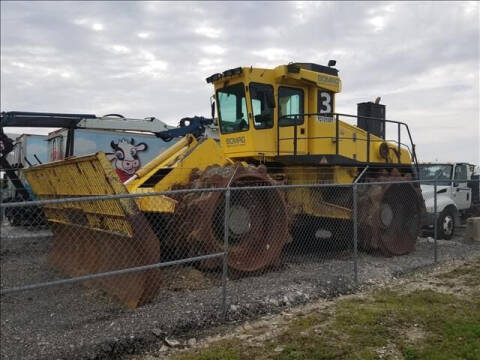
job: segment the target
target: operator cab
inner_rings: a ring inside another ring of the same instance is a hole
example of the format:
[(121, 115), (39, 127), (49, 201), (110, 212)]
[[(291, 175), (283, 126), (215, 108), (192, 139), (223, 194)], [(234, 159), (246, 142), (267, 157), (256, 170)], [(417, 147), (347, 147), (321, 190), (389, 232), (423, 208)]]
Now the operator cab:
[[(205, 80), (214, 85), (219, 124), (221, 146), (226, 156), (234, 159), (280, 164), (317, 165), (338, 164), (356, 166), (360, 164), (370, 164), (384, 167), (386, 163), (394, 163), (405, 167), (407, 172), (411, 171), (412, 160), (415, 156), (409, 150), (414, 149), (407, 124), (385, 119), (384, 106), (378, 103), (372, 104), (383, 109), (383, 120), (374, 115), (341, 115), (347, 118), (357, 118), (357, 127), (340, 119), (340, 114), (335, 114), (335, 97), (341, 90), (341, 82), (333, 60), (327, 66), (309, 63), (295, 63), (278, 66), (272, 69), (240, 67), (212, 75)], [(376, 121), (394, 123), (397, 127), (396, 140), (385, 140), (385, 132), (376, 133), (373, 129), (379, 127), (365, 126), (360, 120), (364, 121), (367, 125)], [(411, 141), (411, 149), (401, 142), (401, 130), (402, 126)]]
[(334, 97), (341, 87), (338, 70), (331, 67), (336, 64), (331, 61), (328, 66), (308, 63), (296, 63), (279, 66), (273, 69), (253, 68), (237, 68), (213, 75), (206, 79), (208, 83), (214, 83), (221, 144), (227, 156), (235, 158), (256, 158), (261, 159), (292, 155), (305, 155), (310, 152), (308, 135), (315, 135), (317, 125), (333, 123), (332, 116), (310, 118), (304, 114), (319, 113), (330, 114), (334, 112)]

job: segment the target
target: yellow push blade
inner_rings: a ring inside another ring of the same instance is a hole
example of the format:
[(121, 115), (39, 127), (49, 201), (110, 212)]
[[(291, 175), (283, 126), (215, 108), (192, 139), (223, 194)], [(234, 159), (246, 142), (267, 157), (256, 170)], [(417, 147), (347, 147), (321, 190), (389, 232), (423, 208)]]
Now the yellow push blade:
[[(49, 263), (57, 270), (74, 277), (158, 263), (160, 259), (160, 248), (158, 240), (150, 226), (132, 198), (56, 203), (43, 205), (44, 212), (54, 236), (51, 250), (48, 257)], [(38, 200), (87, 197), (85, 196), (129, 194), (103, 152), (94, 154), (36, 166), (24, 170), (25, 176)], [(88, 286), (99, 288), (116, 297), (130, 307), (136, 307), (152, 300), (158, 291), (160, 281), (159, 270), (149, 270), (130, 274), (99, 278), (84, 283)]]

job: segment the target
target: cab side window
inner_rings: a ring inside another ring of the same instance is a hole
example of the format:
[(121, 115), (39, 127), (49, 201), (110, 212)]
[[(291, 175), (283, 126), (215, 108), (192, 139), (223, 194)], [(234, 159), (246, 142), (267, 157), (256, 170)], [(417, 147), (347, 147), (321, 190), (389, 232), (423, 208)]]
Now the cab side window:
[(304, 116), (294, 116), (304, 113), (303, 106), (304, 102), (304, 98), (303, 91), (299, 89), (284, 87), (279, 87), (278, 95), (279, 113), (279, 126), (293, 126), (295, 123), (295, 118), (297, 118), (297, 125), (302, 125), (304, 122)]
[(274, 95), (273, 87), (269, 85), (256, 83), (250, 83), (250, 93), (251, 97), (254, 126), (257, 129), (267, 129), (273, 127), (274, 117), (274, 110), (275, 106)]
[(466, 165), (457, 165), (455, 168), (454, 179), (455, 181), (460, 182), (466, 182), (467, 180), (467, 169)]

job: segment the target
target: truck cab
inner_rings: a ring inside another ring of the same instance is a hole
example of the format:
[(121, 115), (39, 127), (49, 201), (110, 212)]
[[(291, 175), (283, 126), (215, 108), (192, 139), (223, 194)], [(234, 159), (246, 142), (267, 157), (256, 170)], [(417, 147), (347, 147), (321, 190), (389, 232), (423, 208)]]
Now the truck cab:
[(472, 180), (473, 170), (473, 166), (467, 163), (453, 163), (451, 164), (419, 164), (419, 177), (421, 181), (421, 188), (427, 211), (427, 216), (424, 222), (425, 227), (430, 228), (434, 226), (435, 211), (434, 207), (435, 197), (435, 182), (436, 184), (436, 190), (438, 221), (437, 225), (438, 237), (448, 240), (452, 238), (455, 232), (455, 227), (460, 224), (461, 220), (472, 206), (472, 188), (468, 183)]

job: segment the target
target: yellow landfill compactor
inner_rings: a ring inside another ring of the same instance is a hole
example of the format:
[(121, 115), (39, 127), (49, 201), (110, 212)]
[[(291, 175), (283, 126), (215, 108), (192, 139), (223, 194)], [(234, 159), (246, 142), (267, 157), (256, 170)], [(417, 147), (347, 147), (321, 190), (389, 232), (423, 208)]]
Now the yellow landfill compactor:
[[(363, 103), (368, 109), (357, 116), (335, 114), (335, 96), (341, 89), (341, 82), (334, 61), (327, 66), (309, 63), (294, 63), (269, 69), (248, 67), (240, 67), (210, 76), (206, 81), (214, 85), (219, 139), (210, 138), (197, 131), (187, 131), (198, 118), (191, 118), (181, 124), (185, 132), (168, 131), (158, 135), (165, 139), (183, 135), (166, 150), (137, 171), (133, 177), (122, 183), (103, 152), (32, 167), (23, 171), (38, 199), (51, 199), (116, 194), (140, 194), (190, 188), (212, 188), (330, 183), (352, 183), (359, 177), (358, 182), (395, 180), (396, 184), (358, 187), (358, 224), (361, 246), (388, 256), (406, 254), (414, 249), (424, 205), (419, 188), (411, 183), (397, 183), (413, 178), (416, 161), (413, 142), (410, 147), (401, 143), (400, 128), (409, 128), (403, 123), (385, 120), (384, 112), (369, 112), (368, 108), (382, 108), (378, 103)], [(180, 191), (171, 196), (163, 195), (45, 205), (44, 211), (54, 234), (49, 261), (57, 269), (72, 276), (76, 276), (157, 263), (169, 258), (177, 258), (222, 252), (224, 243), (223, 221), (225, 196), (223, 192), (185, 193)], [(234, 271), (245, 274), (262, 270), (276, 263), (284, 246), (291, 238), (292, 222), (302, 217), (324, 221), (341, 221), (351, 224), (352, 212), (352, 187), (339, 187), (332, 189), (319, 187), (232, 191), (228, 218), (230, 243), (227, 265)], [(100, 287), (133, 308), (151, 300), (162, 286), (161, 271), (156, 269), (91, 281), (92, 286)], [(385, 141), (385, 124), (393, 125), (398, 131), (397, 141)], [(203, 268), (216, 268), (221, 262), (221, 258), (203, 260)], [(344, 119), (357, 118), (357, 126), (347, 123)]]

